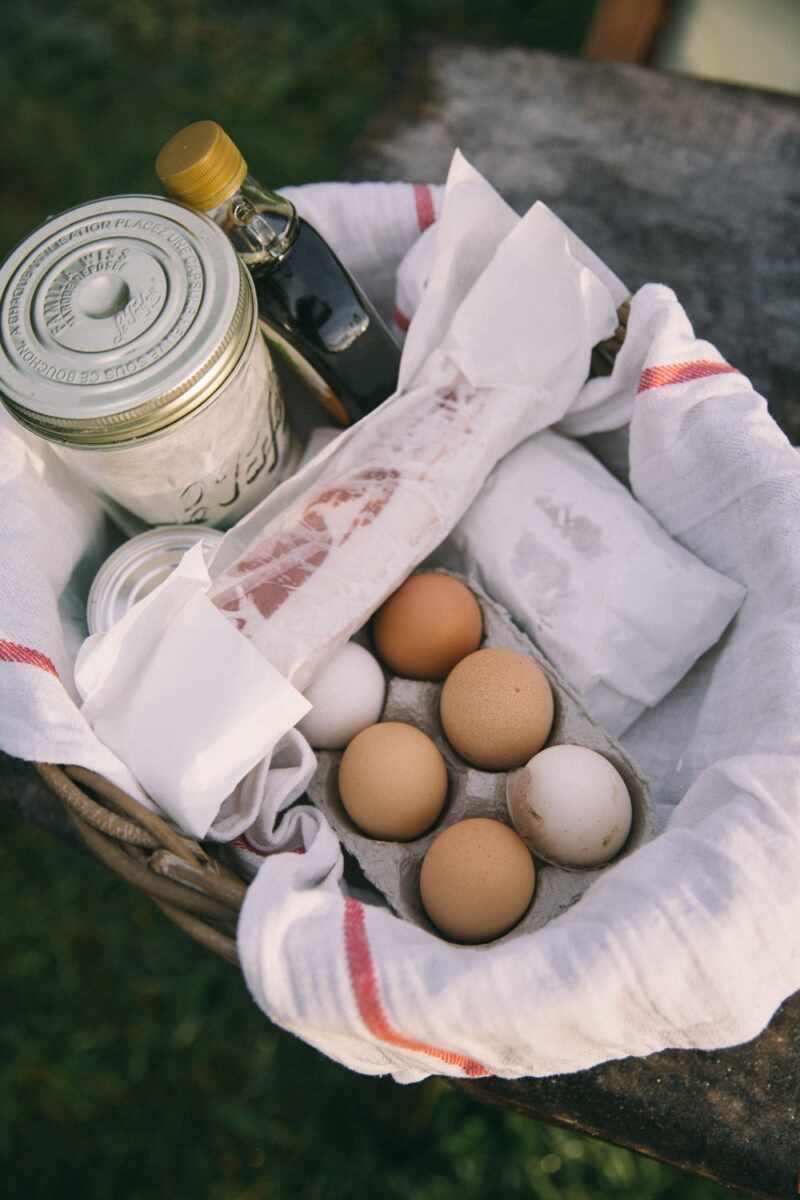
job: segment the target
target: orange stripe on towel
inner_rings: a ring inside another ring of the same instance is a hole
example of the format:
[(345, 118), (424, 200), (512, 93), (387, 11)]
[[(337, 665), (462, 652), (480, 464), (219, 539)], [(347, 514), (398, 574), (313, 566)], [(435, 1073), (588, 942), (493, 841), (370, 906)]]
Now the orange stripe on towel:
[(722, 361), (698, 360), (693, 362), (684, 362), (648, 368), (643, 371), (640, 378), (638, 393), (657, 387), (688, 382), (697, 379), (718, 374), (739, 373), (736, 368)]
[(391, 1045), (415, 1052), (423, 1053), (460, 1068), (467, 1076), (485, 1076), (490, 1074), (482, 1065), (471, 1058), (430, 1045), (405, 1036), (393, 1028), (387, 1017), (380, 998), (378, 982), (374, 967), (365, 925), (364, 909), (362, 903), (349, 897), (345, 901), (344, 932), (346, 953), (350, 980), (361, 1017), (370, 1032), (374, 1036)]
[(17, 662), (38, 667), (58, 678), (58, 671), (50, 658), (38, 651), (11, 641), (0, 639), (0, 662)]
[(413, 184), (417, 221), (420, 232), (424, 232), (436, 220), (433, 196), (429, 186), (425, 184)]
[(410, 318), (397, 306), (394, 311), (394, 322), (399, 329), (403, 332), (407, 331), (410, 325)]

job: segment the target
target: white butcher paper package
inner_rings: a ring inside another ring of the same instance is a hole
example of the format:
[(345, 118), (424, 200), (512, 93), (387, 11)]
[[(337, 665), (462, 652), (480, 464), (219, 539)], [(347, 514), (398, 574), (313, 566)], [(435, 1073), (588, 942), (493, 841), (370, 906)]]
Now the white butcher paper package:
[[(396, 307), (407, 329), (397, 393), (359, 423), (336, 435), (318, 432), (301, 468), (226, 534), (210, 564), (191, 550), (177, 572), (108, 632), (82, 642), (85, 590), (114, 536), (98, 502), (73, 485), (53, 455), (4, 423), (0, 483), (7, 644), (32, 648), (27, 658), (7, 655), (1, 679), (0, 747), (20, 757), (80, 765), (100, 771), (192, 835), (223, 842), (250, 880), (237, 933), (246, 985), (269, 1018), (353, 1069), (412, 1082), (431, 1074), (545, 1076), (670, 1047), (718, 1048), (752, 1038), (800, 982), (800, 901), (794, 881), (800, 844), (800, 640), (798, 626), (800, 467), (798, 457), (745, 377), (696, 335), (671, 289), (649, 283), (632, 296), (607, 267), (541, 202), (519, 217), (458, 153), (444, 190), (426, 189), (435, 224), (418, 239), (410, 185), (320, 185), (290, 190), (291, 197), (387, 309), (387, 280), (397, 277)], [(647, 781), (660, 832), (600, 873), (580, 899), (540, 928), (489, 945), (459, 945), (396, 915), (381, 896), (346, 883), (342, 847), (324, 813), (308, 798), (317, 760), (296, 726), (310, 706), (303, 695), (324, 665), (416, 568), (443, 564), (472, 577), (532, 640)], [(630, 301), (626, 336), (608, 376), (590, 378), (592, 348), (614, 336), (623, 302)], [(586, 447), (607, 447), (622, 483)], [(202, 654), (188, 654), (195, 630), (202, 636)]]
[(525, 441), (498, 464), (470, 508), (432, 558), (435, 563), (472, 576), (507, 609), (578, 692), (590, 715), (612, 735), (621, 735), (646, 709), (654, 706), (676, 685), (702, 653), (716, 643), (742, 602), (744, 589), (734, 581), (712, 570), (668, 535), (620, 482), (578, 441), (548, 430)]

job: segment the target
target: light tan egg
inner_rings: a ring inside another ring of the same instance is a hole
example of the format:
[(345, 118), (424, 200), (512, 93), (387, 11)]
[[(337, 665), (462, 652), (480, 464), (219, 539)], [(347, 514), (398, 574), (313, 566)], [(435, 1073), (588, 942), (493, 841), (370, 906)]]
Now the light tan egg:
[(553, 694), (548, 679), (536, 662), (521, 653), (505, 648), (484, 648), (464, 658), (448, 675), (441, 694), (440, 715), (446, 737), (455, 750), (472, 765), (487, 770), (511, 770), (522, 766), (543, 747), (550, 733), (554, 716)]
[(449, 576), (432, 572), (421, 572), (410, 577), (384, 604), (373, 619), (373, 635), (377, 654), (391, 671), (403, 677), (436, 681), (443, 679), (456, 663), (479, 647), (483, 633), (481, 609), (473, 593), (461, 582)]
[(398, 841), (410, 840), (423, 834), (438, 818), (446, 800), (448, 780), (444, 759), (433, 741), (423, 732), (403, 722), (385, 722), (370, 726), (359, 733), (347, 746), (339, 767), (339, 792), (345, 809), (352, 820), (363, 832), (376, 839)]
[(522, 840), (514, 831), (501, 822), (485, 818), (473, 818), (459, 822), (442, 831), (431, 844), (423, 861), (420, 878), (420, 893), (423, 906), (430, 919), (444, 935), (456, 941), (475, 943), (491, 940), (510, 930), (525, 913), (533, 896), (536, 875), (532, 857)]

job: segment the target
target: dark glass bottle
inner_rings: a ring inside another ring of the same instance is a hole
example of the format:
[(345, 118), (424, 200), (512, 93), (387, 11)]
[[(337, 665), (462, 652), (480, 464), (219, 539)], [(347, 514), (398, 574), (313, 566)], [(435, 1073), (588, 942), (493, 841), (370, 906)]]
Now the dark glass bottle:
[[(351, 424), (381, 404), (396, 388), (400, 355), (399, 346), (362, 290), (317, 230), (300, 216), (287, 198), (266, 188), (246, 172), (246, 165), (228, 136), (214, 122), (201, 122), (171, 139), (159, 157), (158, 172), (171, 194), (203, 210), (224, 230), (253, 275), (260, 315), (268, 340), (286, 356), (339, 424)], [(198, 144), (203, 151), (204, 187), (197, 187)], [(212, 177), (217, 190), (208, 187), (209, 163), (218, 173)], [(194, 184), (192, 192), (182, 184), (189, 176)], [(184, 154), (175, 170), (177, 152)]]

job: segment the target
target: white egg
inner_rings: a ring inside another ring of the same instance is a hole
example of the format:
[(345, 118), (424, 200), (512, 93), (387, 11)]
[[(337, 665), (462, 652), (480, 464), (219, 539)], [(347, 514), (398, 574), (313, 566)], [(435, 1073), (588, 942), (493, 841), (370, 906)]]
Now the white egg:
[(367, 650), (354, 642), (348, 642), (338, 650), (331, 660), (320, 670), (305, 693), (313, 708), (298, 725), (299, 732), (304, 735), (314, 749), (342, 749), (363, 729), (379, 721), (384, 702), (386, 685), (383, 672), (375, 657)]
[(514, 828), (529, 848), (543, 858), (559, 865), (573, 867), (590, 867), (605, 864), (620, 851), (629, 834), (632, 820), (631, 798), (623, 778), (611, 762), (597, 752), (578, 745), (557, 745), (542, 750), (522, 768), (508, 776), (506, 787), (507, 808)]

